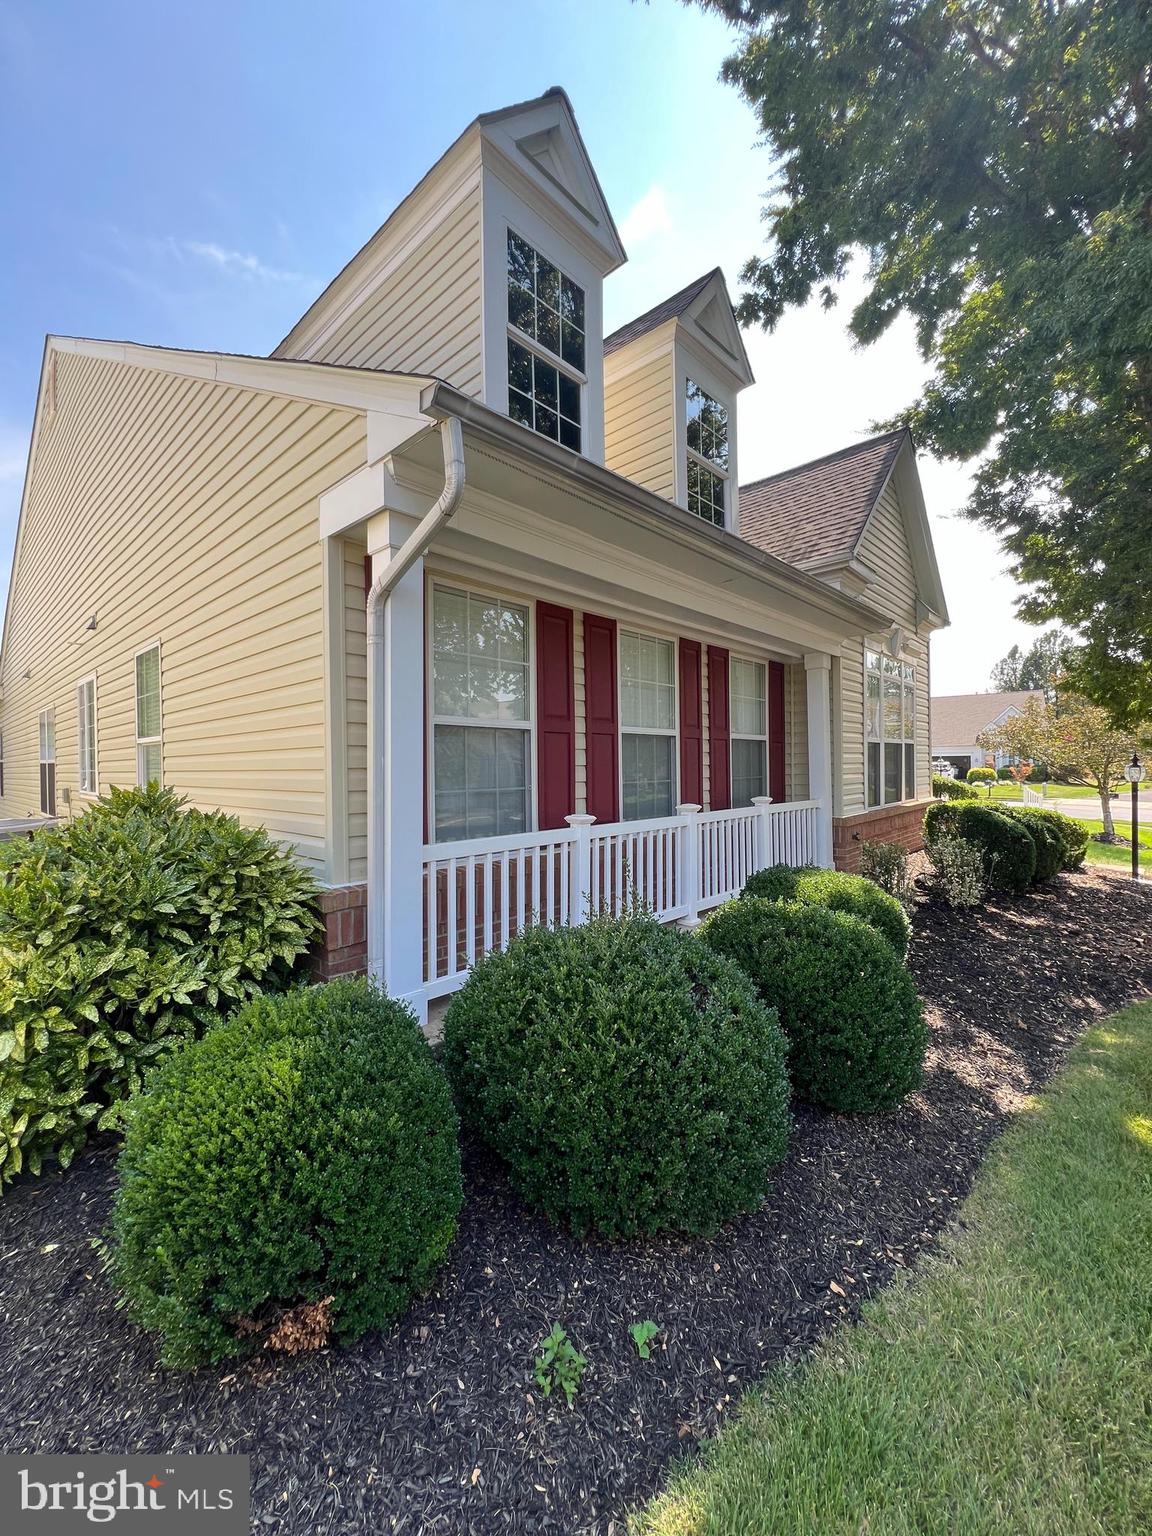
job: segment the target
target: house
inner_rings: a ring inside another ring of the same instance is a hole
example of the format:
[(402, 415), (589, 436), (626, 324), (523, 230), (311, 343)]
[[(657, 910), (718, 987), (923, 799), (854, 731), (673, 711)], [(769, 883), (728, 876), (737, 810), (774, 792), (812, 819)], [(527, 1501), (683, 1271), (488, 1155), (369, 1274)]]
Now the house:
[(977, 742), (982, 733), (993, 730), (1012, 717), (1020, 715), (1029, 701), (1036, 698), (1043, 705), (1045, 696), (1042, 690), (1015, 691), (932, 697), (931, 702), (931, 741), (933, 758), (951, 763), (958, 777), (963, 778), (970, 768), (989, 766), (999, 768), (1011, 761), (1006, 753), (987, 753)]
[(572, 921), (638, 892), (659, 917), (686, 922), (738, 890), (754, 867), (779, 860), (854, 867), (865, 837), (916, 844), (929, 780), (928, 638), (947, 618), (909, 435), (892, 432), (762, 482), (738, 483), (738, 395), (753, 381), (722, 273), (714, 271), (605, 338), (602, 283), (626, 255), (565, 93), (557, 91), (474, 120), (266, 358), (54, 336), (47, 340), (0, 659), (1, 814), (75, 816), (107, 785), (160, 780), (204, 807), (221, 807), (289, 842), (323, 882), (328, 935), (321, 975), (368, 968), (419, 1009), (459, 985), (472, 958), (530, 921)]

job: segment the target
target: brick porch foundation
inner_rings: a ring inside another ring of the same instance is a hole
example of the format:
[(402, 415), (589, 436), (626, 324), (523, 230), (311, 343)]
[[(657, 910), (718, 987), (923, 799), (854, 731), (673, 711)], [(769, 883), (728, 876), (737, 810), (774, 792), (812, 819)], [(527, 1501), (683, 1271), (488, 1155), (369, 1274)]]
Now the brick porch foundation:
[(367, 926), (366, 883), (325, 889), (320, 893), (318, 904), (325, 929), (324, 935), (314, 948), (312, 959), (312, 974), (317, 981), (326, 981), (340, 976), (363, 973), (366, 969), (367, 955)]
[(833, 842), (834, 864), (837, 869), (851, 872), (858, 870), (863, 842), (896, 842), (909, 852), (919, 851), (923, 846), (923, 820), (926, 809), (932, 803), (931, 799), (880, 808), (854, 816), (833, 819)]

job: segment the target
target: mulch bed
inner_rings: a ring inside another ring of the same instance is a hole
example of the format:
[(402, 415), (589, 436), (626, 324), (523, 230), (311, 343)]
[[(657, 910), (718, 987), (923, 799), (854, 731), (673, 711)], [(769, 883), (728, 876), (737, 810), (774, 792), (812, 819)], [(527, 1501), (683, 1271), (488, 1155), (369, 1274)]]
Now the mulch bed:
[[(435, 1292), (415, 1305), (395, 1333), (311, 1356), (270, 1358), (185, 1377), (157, 1367), (153, 1342), (119, 1312), (89, 1241), (106, 1223), (114, 1182), (113, 1151), (93, 1151), (67, 1172), (17, 1186), (0, 1199), (0, 1449), (10, 1452), (246, 1452), (252, 1456), (254, 1529), (299, 1536), (333, 1532), (487, 1533), (506, 1532), (623, 1533), (625, 1511), (654, 1492), (668, 1461), (725, 1422), (741, 1391), (783, 1356), (807, 1349), (936, 1238), (967, 1191), (989, 1143), (1024, 1099), (1048, 1080), (1083, 1027), (1152, 990), (1152, 894), (1111, 874), (1091, 871), (1022, 898), (1000, 898), (971, 916), (923, 905), (915, 916), (911, 963), (928, 1005), (933, 1039), (925, 1087), (898, 1114), (852, 1119), (800, 1108), (789, 1156), (763, 1209), (709, 1242), (577, 1243), (521, 1209), (494, 1167), (473, 1152), (468, 1158), (468, 1200), (457, 1242)], [(540, 1395), (531, 1378), (532, 1358), (542, 1336), (558, 1320), (590, 1362), (574, 1409)], [(664, 1325), (650, 1361), (639, 1361), (626, 1328), (647, 1317)]]

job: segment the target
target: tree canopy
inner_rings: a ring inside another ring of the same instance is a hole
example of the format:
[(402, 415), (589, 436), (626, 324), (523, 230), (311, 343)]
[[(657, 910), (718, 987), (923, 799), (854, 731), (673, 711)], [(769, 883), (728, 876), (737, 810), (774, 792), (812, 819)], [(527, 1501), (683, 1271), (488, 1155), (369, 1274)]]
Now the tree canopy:
[(1076, 686), (1128, 723), (1152, 713), (1152, 0), (699, 0), (747, 29), (724, 72), (754, 107), (780, 167), (768, 218), (770, 249), (745, 267), (741, 319), (772, 327), (786, 310), (817, 294), (829, 305), (854, 253), (867, 252), (867, 292), (852, 314), (850, 329), (862, 343), (876, 339), (901, 313), (911, 316), (934, 376), (903, 417), (933, 454), (960, 459), (983, 455), (967, 512), (1002, 537), (1017, 577), (1032, 587), (1019, 609), (1030, 622), (1063, 621), (1085, 641), (1070, 664)]
[(990, 683), (995, 691), (1043, 690), (1048, 705), (1056, 702), (1057, 684), (1064, 677), (1069, 640), (1059, 631), (1052, 631), (1038, 637), (1026, 650), (1014, 644), (1005, 656), (993, 666)]

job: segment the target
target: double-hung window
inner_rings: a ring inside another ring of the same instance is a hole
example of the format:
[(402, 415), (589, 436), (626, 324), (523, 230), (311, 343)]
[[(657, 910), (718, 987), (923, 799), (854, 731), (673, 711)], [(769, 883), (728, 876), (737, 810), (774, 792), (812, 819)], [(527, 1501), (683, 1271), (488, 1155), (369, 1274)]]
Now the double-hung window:
[(730, 664), (730, 713), (732, 805), (736, 807), (751, 804), (752, 798), (767, 795), (767, 739), (766, 668), (763, 663), (732, 657)]
[(53, 817), (56, 813), (55, 776), (56, 758), (54, 710), (48, 709), (39, 714), (39, 781), (41, 814)]
[(77, 684), (78, 746), (78, 787), (81, 793), (96, 795), (98, 791), (96, 716), (96, 677), (89, 677)]
[(625, 631), (620, 632), (620, 705), (623, 820), (638, 820), (672, 815), (676, 802), (676, 764), (677, 718), (675, 649), (672, 641)]
[(437, 584), (432, 593), (431, 650), (433, 819), (435, 841), (451, 841), (516, 833), (529, 829), (530, 739), (531, 725), (528, 609), (504, 599)]
[(507, 249), (509, 414), (515, 420), (579, 453), (582, 440), (582, 389), (585, 366), (585, 295), (582, 289), (518, 235), (509, 230)]
[(689, 378), (686, 385), (687, 503), (690, 512), (719, 527), (724, 527), (726, 522), (726, 490), (729, 468), (728, 410)]
[(913, 663), (892, 658), (868, 647), (865, 652), (867, 804), (869, 808), (916, 798), (915, 733), (916, 728), (915, 667)]
[(136, 654), (135, 661), (135, 683), (137, 783), (142, 788), (151, 784), (161, 785), (163, 781), (162, 756), (162, 723), (160, 660), (160, 648), (158, 644)]

